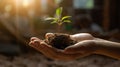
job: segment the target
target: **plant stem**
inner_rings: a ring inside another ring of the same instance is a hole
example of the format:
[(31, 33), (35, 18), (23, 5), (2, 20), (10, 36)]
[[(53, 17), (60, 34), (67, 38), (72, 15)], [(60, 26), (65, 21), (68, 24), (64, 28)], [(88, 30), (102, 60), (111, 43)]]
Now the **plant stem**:
[(60, 33), (61, 31), (61, 25), (59, 23), (58, 26), (57, 32)]

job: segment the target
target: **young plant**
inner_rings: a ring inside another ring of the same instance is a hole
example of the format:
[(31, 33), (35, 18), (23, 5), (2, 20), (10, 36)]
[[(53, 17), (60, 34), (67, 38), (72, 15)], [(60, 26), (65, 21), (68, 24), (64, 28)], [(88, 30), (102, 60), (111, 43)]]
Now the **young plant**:
[(58, 32), (60, 32), (61, 27), (63, 23), (70, 23), (72, 22), (68, 19), (72, 16), (63, 16), (62, 18), (62, 13), (63, 9), (64, 8), (60, 7), (56, 9), (55, 17), (49, 17), (44, 20), (52, 20), (51, 24), (55, 24), (55, 22), (58, 26)]

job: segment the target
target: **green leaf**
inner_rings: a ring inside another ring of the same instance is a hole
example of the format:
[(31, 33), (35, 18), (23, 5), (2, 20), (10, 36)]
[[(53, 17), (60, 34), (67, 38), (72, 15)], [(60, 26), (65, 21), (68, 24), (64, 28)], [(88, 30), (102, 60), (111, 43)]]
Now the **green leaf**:
[(56, 20), (56, 18), (50, 17), (48, 18), (44, 19), (46, 20)]
[(61, 7), (60, 7), (56, 9), (56, 15), (59, 19), (61, 16), (63, 8)]
[(57, 21), (55, 19), (52, 23), (51, 21), (51, 24), (57, 23)]
[(71, 23), (71, 21), (69, 20), (64, 20), (63, 22)]
[(66, 19), (71, 18), (71, 16), (64, 16), (62, 19), (62, 21)]

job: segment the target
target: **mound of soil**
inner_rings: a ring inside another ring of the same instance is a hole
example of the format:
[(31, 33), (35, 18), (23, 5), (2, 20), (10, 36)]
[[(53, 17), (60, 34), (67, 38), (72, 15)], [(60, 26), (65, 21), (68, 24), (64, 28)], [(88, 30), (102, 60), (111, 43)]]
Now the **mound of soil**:
[(54, 33), (54, 36), (53, 37), (49, 37), (47, 40), (49, 41), (47, 42), (50, 46), (51, 45), (56, 48), (61, 49), (65, 49), (67, 47), (76, 43), (77, 42), (71, 39), (69, 34), (59, 33)]

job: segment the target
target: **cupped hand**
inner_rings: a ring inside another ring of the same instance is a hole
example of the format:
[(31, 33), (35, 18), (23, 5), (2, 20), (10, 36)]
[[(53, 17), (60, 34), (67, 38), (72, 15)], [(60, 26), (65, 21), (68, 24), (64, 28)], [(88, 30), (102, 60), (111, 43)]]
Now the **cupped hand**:
[(93, 54), (97, 49), (95, 42), (95, 39), (92, 35), (88, 34), (85, 33), (85, 34), (80, 35), (82, 34), (77, 34), (77, 37), (75, 36), (76, 34), (72, 36), (74, 36), (74, 38), (81, 40), (79, 42), (73, 45), (69, 46), (63, 50), (57, 49), (51, 46), (44, 42), (44, 40), (42, 40), (36, 37), (32, 37), (30, 41), (29, 45), (42, 53), (46, 56), (52, 59), (61, 60), (72, 60), (87, 56)]

